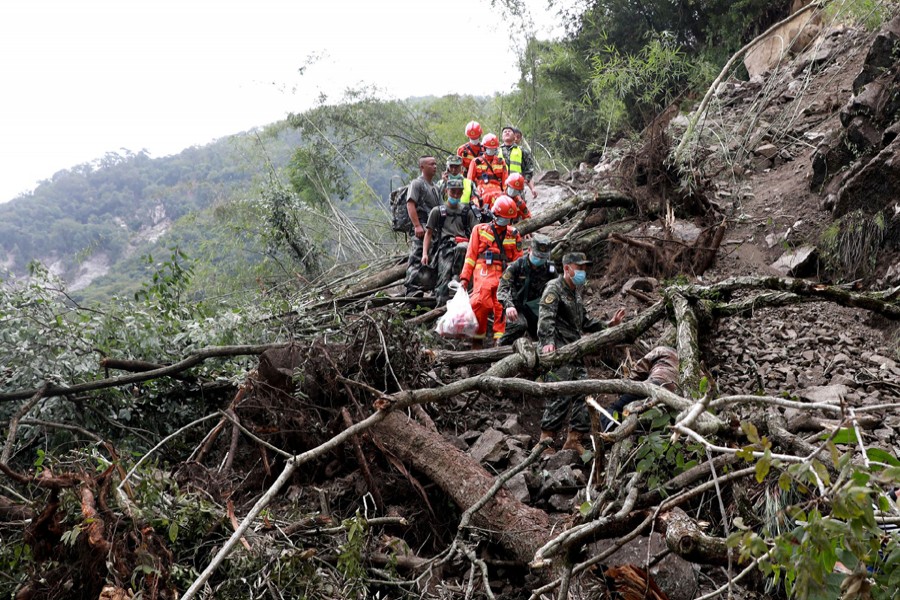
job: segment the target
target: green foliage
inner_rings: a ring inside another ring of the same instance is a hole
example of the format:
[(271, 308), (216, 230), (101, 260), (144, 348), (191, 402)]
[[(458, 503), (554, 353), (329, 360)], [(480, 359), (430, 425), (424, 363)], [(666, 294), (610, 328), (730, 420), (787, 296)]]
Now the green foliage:
[[(789, 597), (807, 600), (839, 597), (852, 598), (894, 598), (900, 578), (900, 539), (880, 529), (876, 511), (889, 509), (888, 491), (900, 483), (900, 461), (888, 453), (877, 449), (872, 454), (884, 463), (871, 471), (852, 461), (850, 453), (841, 454), (831, 440), (828, 446), (837, 475), (834, 479), (828, 469), (817, 459), (785, 467), (771, 458), (768, 449), (757, 463), (757, 480), (763, 483), (772, 468), (780, 472), (777, 483), (780, 494), (794, 500), (768, 516), (766, 526), (759, 532), (743, 525), (743, 521), (736, 523), (739, 530), (729, 538), (729, 545), (739, 548), (743, 559), (756, 558), (762, 571), (771, 577), (774, 585), (783, 586)], [(748, 440), (758, 446), (766, 446), (766, 438), (760, 438), (751, 424), (743, 423)], [(850, 575), (834, 572), (838, 561), (851, 571)]]
[(635, 464), (634, 471), (645, 475), (648, 488), (652, 490), (661, 489), (662, 484), (670, 478), (697, 465), (702, 447), (694, 443), (672, 442), (668, 427), (673, 422), (670, 414), (657, 408), (653, 408), (642, 415), (642, 420), (649, 420), (650, 430), (647, 434), (639, 438), (634, 456)]
[(362, 553), (367, 541), (369, 528), (365, 519), (358, 512), (352, 518), (346, 519), (341, 523), (346, 532), (347, 540), (340, 546), (337, 563), (338, 570), (346, 580), (344, 591), (347, 594), (343, 597), (353, 597), (365, 591), (365, 583), (363, 579), (365, 575), (365, 569), (362, 563)]
[[(192, 268), (183, 252), (175, 250), (169, 259), (158, 264), (156, 272), (135, 301), (120, 299), (99, 309), (86, 309), (72, 303), (62, 283), (39, 264), (33, 264), (29, 282), (16, 286), (7, 284), (0, 287), (0, 391), (9, 392), (37, 387), (43, 382), (74, 384), (91, 381), (104, 376), (97, 363), (105, 356), (154, 362), (174, 362), (204, 346), (268, 341), (271, 334), (254, 323), (266, 308), (253, 305), (231, 308), (212, 302), (198, 302), (186, 297)], [(165, 379), (123, 390), (116, 389), (99, 392), (84, 407), (56, 397), (41, 404), (40, 417), (56, 421), (77, 420), (83, 427), (101, 434), (120, 433), (109, 429), (112, 424), (139, 424), (144, 430), (168, 433), (186, 419), (194, 418), (205, 408), (201, 402), (187, 403), (173, 393), (174, 386)], [(248, 358), (206, 362), (193, 370), (196, 375), (214, 378), (219, 376), (234, 377), (249, 368)], [(140, 438), (132, 437), (125, 444), (141, 444)], [(5, 414), (14, 407), (7, 404), (0, 408)], [(55, 434), (68, 439), (72, 432)]]
[[(790, 0), (652, 0), (644, 3), (627, 0), (593, 0), (575, 3), (550, 2), (559, 9), (561, 22), (566, 25), (566, 35), (558, 41), (543, 41), (530, 34), (525, 38), (519, 63), (521, 76), (517, 91), (503, 98), (504, 105), (514, 107), (513, 117), (524, 125), (531, 138), (532, 149), (540, 149), (549, 157), (570, 161), (596, 157), (608, 144), (649, 123), (661, 108), (684, 96), (703, 88), (733, 53), (760, 32), (788, 14)], [(523, 6), (516, 0), (499, 0), (513, 15), (522, 12)]]
[(860, 210), (848, 214), (835, 221), (823, 232), (818, 245), (819, 253), (827, 273), (838, 282), (850, 281), (867, 277), (873, 273), (886, 231), (884, 214), (869, 215)]
[(649, 124), (658, 113), (686, 91), (704, 86), (714, 77), (713, 68), (701, 57), (692, 60), (668, 31), (654, 37), (633, 54), (624, 54), (614, 46), (607, 46), (602, 53), (592, 57), (593, 73), (591, 79), (592, 94), (604, 120), (617, 130), (627, 124), (638, 129)]
[(878, 29), (890, 15), (890, 8), (886, 3), (875, 0), (832, 0), (825, 6), (825, 21), (830, 22), (843, 23), (851, 25), (861, 26), (870, 31)]

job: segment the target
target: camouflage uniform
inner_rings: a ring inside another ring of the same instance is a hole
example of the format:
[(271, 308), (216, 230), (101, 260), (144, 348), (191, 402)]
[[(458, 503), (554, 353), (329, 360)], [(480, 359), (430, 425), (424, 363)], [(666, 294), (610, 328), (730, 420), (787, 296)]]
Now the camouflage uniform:
[[(433, 289), (435, 281), (435, 273), (433, 268), (424, 266), (421, 263), (423, 248), (423, 240), (413, 236), (412, 240), (405, 283), (407, 296), (423, 296), (424, 292)], [(431, 209), (441, 205), (441, 199), (435, 186), (420, 176), (409, 184), (408, 200), (415, 203), (420, 224), (424, 227)]]
[(536, 340), (540, 298), (547, 283), (558, 276), (556, 266), (549, 262), (539, 266), (532, 264), (529, 254), (518, 259), (509, 265), (502, 276), (498, 289), (498, 299), (504, 308), (515, 307), (520, 315), (516, 321), (507, 321), (506, 331), (499, 341), (499, 345), (510, 345), (517, 339), (528, 333)]
[(447, 205), (431, 209), (426, 227), (432, 230), (432, 250), (430, 258), (436, 262), (437, 276), (435, 290), (436, 306), (442, 306), (449, 298), (449, 283), (461, 273), (468, 246), (468, 240), (474, 227), (479, 221), (473, 207), (462, 205), (455, 207)]
[[(541, 297), (539, 308), (538, 336), (541, 347), (551, 344), (558, 348), (578, 340), (583, 333), (599, 331), (605, 328), (605, 323), (587, 315), (584, 307), (581, 288), (571, 288), (561, 274), (547, 284)], [(571, 407), (570, 430), (581, 433), (590, 431), (590, 419), (582, 396), (562, 396), (548, 399), (541, 422), (541, 430), (546, 431), (557, 431), (564, 425)], [(559, 381), (587, 379), (587, 372), (583, 362), (575, 365), (565, 365), (547, 373), (544, 377), (545, 381)]]
[[(679, 372), (679, 358), (675, 349), (667, 346), (658, 346), (650, 351), (636, 363), (630, 378), (637, 381), (645, 381), (677, 393)], [(622, 394), (614, 403), (606, 409), (611, 413), (621, 412), (630, 402), (642, 399), (644, 396), (629, 394)], [(601, 414), (601, 428), (605, 430), (609, 429), (612, 422)]]

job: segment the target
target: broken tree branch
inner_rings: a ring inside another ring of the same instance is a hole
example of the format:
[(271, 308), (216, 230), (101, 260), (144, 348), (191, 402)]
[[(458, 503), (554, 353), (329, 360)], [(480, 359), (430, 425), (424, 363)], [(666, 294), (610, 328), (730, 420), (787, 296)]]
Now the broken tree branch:
[(556, 204), (552, 207), (517, 224), (516, 229), (523, 235), (531, 234), (564, 218), (573, 212), (582, 210), (609, 207), (633, 208), (635, 204), (631, 196), (619, 190), (599, 190), (593, 194), (579, 193), (567, 200)]
[[(206, 347), (177, 362), (167, 366), (149, 371), (104, 379), (68, 386), (48, 386), (42, 392), (40, 397), (46, 397), (76, 394), (102, 389), (117, 387), (164, 377), (169, 377), (182, 372), (212, 358), (258, 355), (268, 349), (289, 346), (291, 343), (276, 343), (276, 344)], [(39, 389), (34, 389), (0, 394), (0, 402), (19, 400), (31, 397), (37, 393)]]

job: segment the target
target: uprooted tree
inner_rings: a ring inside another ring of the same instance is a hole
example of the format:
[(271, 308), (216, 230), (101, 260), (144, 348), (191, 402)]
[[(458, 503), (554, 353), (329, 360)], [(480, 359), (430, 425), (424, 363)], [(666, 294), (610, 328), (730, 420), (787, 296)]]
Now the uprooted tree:
[[(108, 376), (89, 377), (90, 348), (73, 353), (83, 360), (71, 383), (46, 380), (39, 386), (0, 394), (10, 417), (0, 468), (7, 481), (0, 513), (10, 533), (17, 597), (123, 597), (129, 588), (150, 597), (232, 596), (244, 591), (327, 597), (374, 593), (563, 597), (573, 590), (647, 590), (666, 598), (649, 573), (662, 555), (624, 565), (608, 562), (618, 549), (654, 532), (664, 538), (665, 551), (694, 563), (726, 569), (710, 573), (721, 593), (736, 585), (760, 590), (773, 581), (801, 597), (812, 597), (829, 586), (871, 591), (896, 589), (900, 544), (881, 528), (900, 521), (888, 492), (900, 483), (900, 464), (888, 450), (867, 445), (862, 431), (900, 409), (900, 403), (855, 406), (760, 395), (734, 395), (717, 388), (703, 361), (704, 334), (718, 321), (745, 317), (764, 307), (816, 302), (834, 303), (897, 321), (897, 288), (874, 294), (780, 278), (736, 278), (709, 286), (670, 284), (645, 310), (621, 324), (545, 355), (525, 341), (509, 348), (462, 352), (444, 346), (417, 325), (434, 318), (434, 310), (411, 320), (398, 311), (412, 301), (378, 294), (402, 275), (402, 265), (387, 260), (333, 286), (309, 286), (275, 322), (291, 335), (256, 345), (195, 347), (177, 360), (135, 361), (107, 355), (98, 362)], [(502, 474), (493, 473), (445, 437), (480, 408), (578, 393), (592, 399), (622, 392), (645, 397), (627, 408), (617, 428), (594, 435), (579, 511), (560, 515), (525, 503), (509, 489), (510, 479), (540, 468), (542, 446), (518, 456)], [(204, 392), (215, 408), (186, 423), (132, 460), (128, 442), (119, 447), (76, 415), (124, 390), (134, 399), (152, 387), (178, 402), (194, 402)], [(539, 381), (544, 370), (641, 342), (674, 344), (680, 356), (680, 394), (640, 382), (614, 378), (549, 383)], [(522, 226), (524, 232), (564, 219), (569, 231), (560, 237), (559, 249), (575, 247), (598, 231), (588, 214), (630, 205), (628, 193), (582, 193)], [(244, 356), (257, 362), (243, 381), (218, 381), (216, 361)], [(684, 254), (686, 244), (647, 239), (623, 245), (678, 265), (666, 248)], [(780, 495), (779, 528), (753, 504), (764, 492)], [(703, 242), (695, 249), (697, 264), (707, 263), (716, 246)], [(49, 419), (61, 406), (76, 407), (66, 422)], [(71, 334), (54, 320), (43, 335)], [(81, 313), (81, 328), (107, 317)], [(46, 453), (52, 440), (75, 449)], [(44, 304), (22, 304), (20, 310), (43, 310), (48, 298)], [(841, 575), (831, 572), (838, 561), (847, 568)]]

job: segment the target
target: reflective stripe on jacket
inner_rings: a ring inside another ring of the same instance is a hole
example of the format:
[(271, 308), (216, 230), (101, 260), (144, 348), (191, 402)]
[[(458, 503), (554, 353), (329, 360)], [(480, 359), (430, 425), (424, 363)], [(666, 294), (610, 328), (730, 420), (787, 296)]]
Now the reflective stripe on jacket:
[[(484, 223), (475, 226), (470, 238), (464, 265), (459, 279), (472, 280), (473, 272), (478, 273), (475, 269), (476, 263), (492, 270), (497, 269), (501, 271), (507, 266), (522, 255), (522, 237), (513, 226), (507, 226), (499, 247), (494, 234), (495, 228), (492, 223)], [(503, 251), (501, 256), (501, 246)]]
[(508, 171), (506, 163), (502, 156), (498, 153), (490, 163), (486, 155), (473, 160), (468, 171), (468, 179), (476, 183), (479, 188), (492, 184), (498, 186), (501, 190), (505, 189), (505, 181), (508, 175)]

